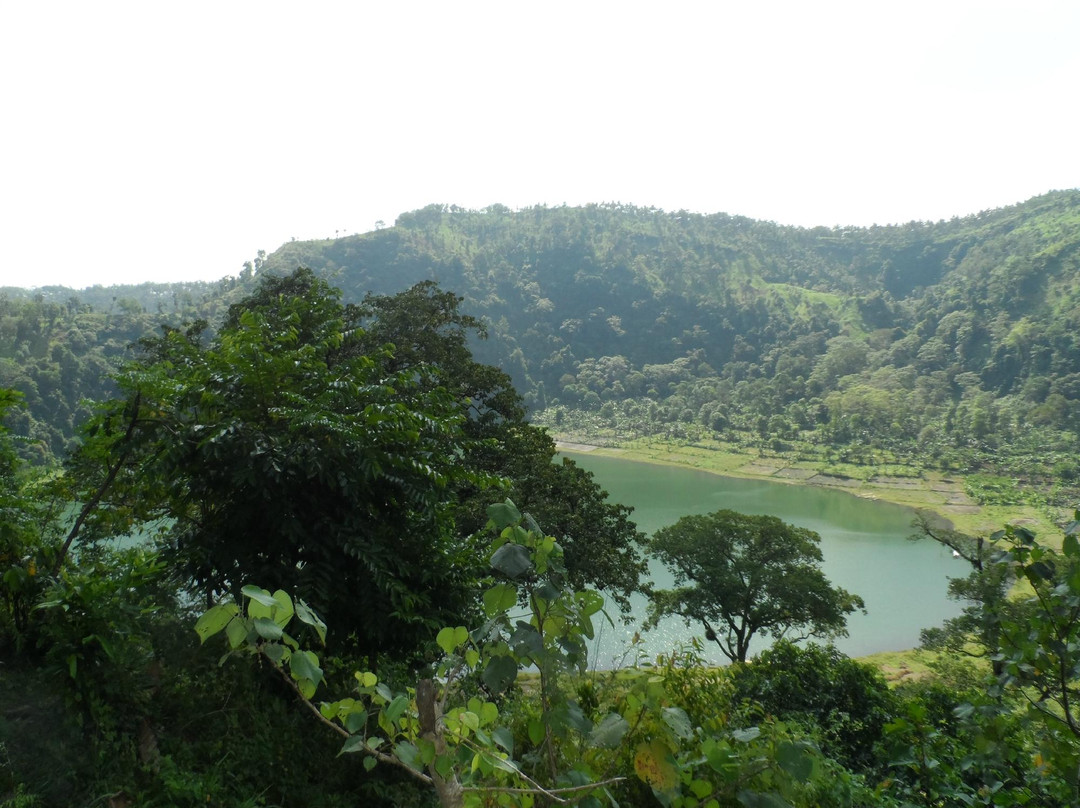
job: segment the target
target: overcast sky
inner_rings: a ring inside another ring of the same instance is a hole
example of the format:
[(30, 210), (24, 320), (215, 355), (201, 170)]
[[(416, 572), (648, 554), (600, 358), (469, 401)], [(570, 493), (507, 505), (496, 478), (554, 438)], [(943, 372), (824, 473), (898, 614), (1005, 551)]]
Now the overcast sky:
[(218, 279), (238, 272), (245, 261), (286, 241), (366, 231), (434, 201), (472, 208), (609, 202), (742, 215), (803, 226), (935, 220), (1015, 203), (1049, 190), (1080, 187), (1080, 3), (1070, 0), (887, 2), (589, 2), (238, 2), (0, 2), (0, 287)]

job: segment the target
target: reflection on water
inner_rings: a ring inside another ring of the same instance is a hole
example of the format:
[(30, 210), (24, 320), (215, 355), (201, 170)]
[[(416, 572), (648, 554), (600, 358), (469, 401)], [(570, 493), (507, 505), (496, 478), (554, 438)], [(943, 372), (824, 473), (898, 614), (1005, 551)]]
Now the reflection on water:
[[(825, 574), (835, 584), (863, 597), (868, 614), (856, 614), (849, 619), (849, 636), (836, 641), (837, 648), (851, 656), (916, 647), (921, 628), (934, 626), (959, 613), (961, 605), (947, 599), (947, 578), (967, 575), (967, 567), (933, 542), (909, 542), (913, 512), (900, 506), (867, 500), (837, 490), (723, 477), (693, 470), (576, 453), (569, 456), (595, 475), (596, 481), (610, 493), (611, 500), (635, 507), (633, 518), (648, 535), (688, 514), (705, 514), (724, 508), (751, 514), (772, 514), (787, 522), (816, 531), (821, 535)], [(624, 627), (614, 610), (615, 628), (603, 622), (594, 657), (599, 667), (607, 667), (624, 655), (645, 614), (645, 598), (634, 598), (634, 622)], [(684, 644), (702, 632), (698, 626), (686, 627), (680, 619), (671, 618), (644, 636), (640, 648), (650, 658)], [(663, 589), (672, 582), (663, 565), (653, 565), (654, 582)], [(725, 661), (712, 643), (705, 651), (712, 662)]]

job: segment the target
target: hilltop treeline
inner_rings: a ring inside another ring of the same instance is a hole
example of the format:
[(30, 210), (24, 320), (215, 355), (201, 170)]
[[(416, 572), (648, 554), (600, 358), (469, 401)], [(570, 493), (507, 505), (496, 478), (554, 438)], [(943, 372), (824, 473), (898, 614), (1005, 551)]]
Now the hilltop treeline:
[(490, 339), (473, 345), (477, 358), (507, 371), (540, 422), (628, 436), (654, 433), (677, 438), (710, 436), (773, 448), (831, 449), (844, 459), (892, 457), (923, 466), (1022, 473), (1034, 482), (1078, 476), (1076, 431), (1080, 393), (1080, 191), (1053, 192), (1013, 207), (945, 221), (865, 228), (794, 228), (724, 214), (704, 215), (611, 205), (512, 210), (498, 205), (479, 211), (436, 205), (401, 215), (393, 227), (341, 239), (288, 243), (231, 279), (212, 285), (127, 287), (105, 302), (102, 291), (39, 290), (36, 297), (12, 293), (0, 298), (0, 383), (24, 391), (32, 407), (15, 430), (36, 440), (42, 454), (57, 453), (77, 419), (79, 397), (96, 397), (101, 360), (112, 361), (125, 342), (162, 322), (197, 317), (213, 321), (215, 312), (263, 273), (287, 274), (303, 264), (342, 289), (344, 301), (358, 302), (368, 293), (391, 294), (428, 279), (465, 298), (461, 309), (486, 323)]
[(509, 372), (543, 422), (613, 429), (623, 435), (657, 433), (674, 437), (709, 435), (774, 444), (791, 441), (835, 448), (856, 459), (869, 450), (883, 451), (920, 465), (965, 469), (1018, 469), (1037, 477), (1052, 468), (1060, 479), (1077, 475), (1075, 430), (1080, 396), (1080, 192), (1052, 193), (1017, 206), (952, 220), (870, 228), (793, 228), (734, 216), (673, 213), (614, 205), (511, 211), (498, 205), (480, 212), (433, 206), (401, 216), (393, 228), (343, 240), (289, 243), (268, 258), (265, 269), (280, 272), (302, 263), (328, 275), (351, 296), (393, 290), (426, 278), (466, 296), (466, 309), (488, 322), (492, 338), (477, 354)]

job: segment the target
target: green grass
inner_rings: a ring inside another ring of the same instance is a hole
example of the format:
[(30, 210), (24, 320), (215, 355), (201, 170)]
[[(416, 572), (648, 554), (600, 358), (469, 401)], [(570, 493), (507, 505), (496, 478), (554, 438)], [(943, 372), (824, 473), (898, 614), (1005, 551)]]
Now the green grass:
[[(595, 449), (596, 454), (694, 469), (731, 477), (764, 479), (787, 484), (807, 484), (806, 478), (778, 476), (777, 471), (785, 468), (854, 480), (857, 484), (840, 488), (854, 495), (893, 503), (935, 513), (959, 531), (975, 535), (989, 535), (1008, 523), (1021, 524), (1035, 531), (1042, 543), (1059, 548), (1063, 534), (1059, 526), (1070, 515), (1053, 513), (1038, 503), (988, 504), (978, 505), (972, 501), (958, 502), (957, 494), (965, 489), (963, 476), (896, 463), (866, 465), (829, 461), (820, 456), (812, 458), (805, 453), (770, 454), (715, 440), (703, 440), (690, 443), (664, 441), (658, 438), (646, 437)], [(875, 481), (881, 477), (903, 478), (903, 486)], [(588, 443), (588, 439), (578, 435), (568, 439)]]

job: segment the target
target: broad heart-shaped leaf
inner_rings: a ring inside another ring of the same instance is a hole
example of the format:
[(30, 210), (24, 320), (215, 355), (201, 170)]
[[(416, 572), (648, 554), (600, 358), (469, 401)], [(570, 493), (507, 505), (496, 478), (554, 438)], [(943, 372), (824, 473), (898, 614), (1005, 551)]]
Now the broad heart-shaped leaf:
[(266, 657), (276, 664), (279, 664), (284, 658), (287, 650), (284, 646), (277, 643), (267, 643), (261, 648)]
[(662, 717), (664, 722), (671, 730), (676, 737), (685, 740), (691, 739), (695, 733), (691, 722), (685, 711), (677, 707), (664, 707), (662, 713)]
[(655, 739), (650, 742), (640, 744), (635, 751), (634, 762), (634, 769), (639, 778), (658, 791), (670, 791), (674, 789), (679, 779), (678, 771), (671, 759), (671, 751), (662, 741)]
[(494, 523), (497, 530), (501, 531), (507, 526), (516, 524), (521, 521), (522, 517), (520, 512), (511, 500), (507, 499), (502, 503), (496, 503), (488, 507), (487, 512), (490, 520)]
[(343, 724), (350, 733), (360, 732), (366, 726), (368, 719), (367, 711), (361, 707), (346, 714), (343, 720)]
[(221, 604), (213, 607), (203, 614), (196, 623), (195, 630), (199, 637), (201, 642), (205, 642), (210, 637), (216, 634), (226, 627), (238, 612), (238, 607), (234, 604)]
[(615, 748), (620, 744), (630, 726), (626, 719), (617, 713), (608, 713), (589, 734), (589, 741), (590, 745), (603, 748)]
[(395, 745), (393, 750), (396, 757), (404, 763), (408, 767), (418, 771), (422, 770), (422, 765), (420, 759), (420, 751), (415, 745), (407, 741), (401, 741)]
[(253, 620), (255, 629), (262, 638), (270, 640), (279, 640), (282, 636), (282, 628), (273, 620), (268, 617), (257, 617)]
[(250, 585), (245, 585), (241, 591), (243, 595), (265, 606), (270, 607), (276, 606), (277, 602), (272, 594), (266, 590), (256, 586)]
[(1062, 548), (1064, 554), (1068, 557), (1075, 558), (1080, 557), (1080, 543), (1074, 533), (1067, 533), (1064, 538)]
[(814, 771), (814, 759), (807, 744), (785, 741), (778, 746), (776, 755), (777, 761), (782, 768), (795, 779), (800, 782), (807, 782)]
[(493, 693), (498, 694), (505, 690), (515, 681), (518, 671), (517, 663), (509, 656), (496, 656), (489, 661), (482, 675), (483, 682)]
[(305, 624), (313, 627), (318, 635), (321, 642), (325, 644), (326, 635), (327, 629), (326, 625), (310, 607), (304, 601), (300, 600), (295, 603), (295, 612), (298, 619)]
[(241, 646), (247, 640), (250, 627), (245, 621), (238, 618), (229, 622), (226, 626), (226, 634), (230, 647), (235, 650)]
[(484, 592), (483, 597), (485, 614), (490, 617), (513, 608), (517, 601), (517, 591), (515, 587), (506, 583), (499, 583)]
[(453, 653), (456, 649), (467, 643), (469, 638), (469, 633), (467, 629), (461, 625), (457, 627), (445, 627), (438, 632), (436, 639), (437, 643), (443, 651), (449, 654)]
[(514, 738), (513, 733), (510, 729), (503, 727), (494, 730), (491, 735), (493, 741), (505, 750), (509, 755), (513, 756), (514, 742)]
[(439, 646), (445, 653), (450, 654), (456, 649), (455, 634), (455, 630), (451, 627), (444, 627), (437, 633), (436, 641)]
[(289, 661), (290, 672), (294, 678), (300, 681), (307, 680), (317, 686), (322, 680), (324, 671), (319, 667), (317, 655), (310, 651), (302, 651), (291, 654)]
[(338, 754), (339, 756), (343, 754), (362, 751), (366, 749), (365, 740), (362, 736), (354, 735), (351, 737), (347, 738)]
[(493, 555), (490, 562), (492, 568), (512, 579), (519, 577), (532, 569), (533, 565), (528, 550), (523, 546), (512, 543), (507, 543), (498, 548)]
[(291, 597), (281, 589), (274, 591), (273, 596), (276, 606), (272, 615), (272, 619), (280, 626), (284, 628), (292, 618), (294, 611), (293, 603)]

